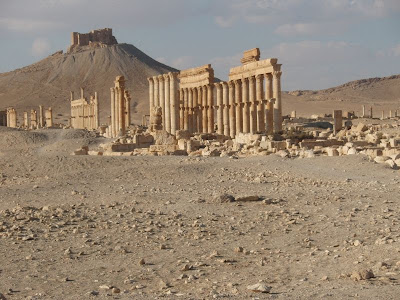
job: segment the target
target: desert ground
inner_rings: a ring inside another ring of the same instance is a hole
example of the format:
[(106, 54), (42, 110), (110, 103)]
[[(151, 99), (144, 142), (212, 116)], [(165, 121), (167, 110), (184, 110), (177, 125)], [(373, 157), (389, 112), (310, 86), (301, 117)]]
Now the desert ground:
[[(129, 157), (72, 156), (71, 152), (84, 144), (93, 148), (107, 140), (82, 130), (53, 129), (29, 131), (0, 127), (0, 139), (3, 145), (0, 154), (0, 295), (0, 299), (310, 299), (398, 299), (400, 294), (400, 244), (399, 219), (400, 171), (370, 161), (362, 155), (304, 158), (283, 158), (274, 154), (244, 158), (226, 157), (145, 156)], [(254, 292), (258, 287), (270, 293)]]

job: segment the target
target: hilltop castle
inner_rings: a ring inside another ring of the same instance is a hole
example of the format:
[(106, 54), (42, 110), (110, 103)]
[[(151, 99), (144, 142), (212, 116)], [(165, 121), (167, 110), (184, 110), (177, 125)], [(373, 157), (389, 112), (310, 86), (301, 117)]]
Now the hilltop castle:
[(113, 45), (118, 43), (116, 39), (112, 34), (112, 28), (105, 28), (103, 29), (93, 30), (88, 33), (84, 33), (72, 32), (71, 35), (71, 43), (67, 51), (68, 53), (78, 49), (83, 46), (98, 47), (102, 47), (110, 45)]

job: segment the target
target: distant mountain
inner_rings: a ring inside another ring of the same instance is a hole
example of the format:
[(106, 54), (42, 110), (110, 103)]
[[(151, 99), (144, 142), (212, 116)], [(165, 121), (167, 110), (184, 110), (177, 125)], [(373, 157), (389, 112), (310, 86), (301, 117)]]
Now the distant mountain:
[(70, 91), (74, 91), (76, 99), (80, 97), (80, 87), (83, 87), (87, 98), (96, 91), (99, 97), (100, 107), (100, 123), (106, 123), (110, 112), (110, 88), (114, 86), (114, 80), (117, 75), (125, 75), (126, 83), (126, 88), (130, 90), (132, 98), (133, 121), (140, 122), (143, 114), (148, 112), (148, 84), (147, 77), (165, 73), (176, 70), (153, 59), (132, 45), (128, 44), (118, 44), (105, 47), (81, 49), (77, 52), (67, 53), (58, 52), (38, 62), (26, 67), (9, 72), (0, 74), (0, 110), (13, 105), (16, 109), (21, 119), (23, 111), (43, 105), (46, 107), (51, 106), (55, 114), (63, 114), (56, 117), (56, 122), (66, 122), (70, 114)]
[(302, 90), (287, 92), (288, 95), (320, 101), (327, 100), (338, 100), (348, 102), (365, 102), (367, 103), (400, 101), (400, 75), (395, 75), (387, 77), (363, 79), (349, 82), (339, 86), (327, 89), (317, 91), (307, 90)]

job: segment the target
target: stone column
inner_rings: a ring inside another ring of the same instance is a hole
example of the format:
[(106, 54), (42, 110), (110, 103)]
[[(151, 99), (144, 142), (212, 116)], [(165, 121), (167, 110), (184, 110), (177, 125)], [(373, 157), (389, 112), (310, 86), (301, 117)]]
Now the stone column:
[(114, 137), (117, 137), (119, 134), (119, 130), (120, 130), (119, 126), (120, 110), (120, 95), (121, 91), (119, 87), (116, 87), (115, 90), (115, 121), (114, 125), (115, 129), (115, 133)]
[(207, 132), (209, 133), (213, 133), (214, 131), (214, 107), (213, 88), (213, 84), (211, 84), (207, 86), (207, 98), (208, 110), (207, 114), (208, 120), (208, 128)]
[(199, 120), (198, 115), (198, 101), (197, 88), (192, 88), (193, 107), (193, 132), (198, 132), (199, 124), (198, 125)]
[(171, 133), (171, 113), (170, 106), (171, 108), (170, 101), (170, 79), (168, 74), (164, 74), (164, 80), (165, 100), (165, 116), (163, 116), (165, 120), (165, 130), (169, 133)]
[(370, 118), (373, 118), (373, 109), (371, 105), (370, 110)]
[(27, 130), (29, 127), (28, 112), (24, 112), (23, 114), (24, 126)]
[(266, 131), (268, 135), (272, 135), (274, 130), (274, 107), (275, 99), (273, 98), (267, 100), (267, 107), (266, 112), (267, 110), (266, 117)]
[(147, 79), (149, 83), (149, 102), (150, 114), (154, 106), (154, 81), (152, 77), (147, 78)]
[(159, 99), (159, 85), (158, 78), (159, 77), (155, 76), (153, 78), (154, 85), (153, 106), (160, 106)]
[(208, 120), (207, 113), (208, 109), (207, 96), (207, 88), (206, 86), (202, 86), (202, 102), (203, 106), (202, 117), (202, 121), (203, 133), (207, 133), (208, 131)]
[(236, 136), (236, 127), (235, 108), (235, 88), (233, 80), (228, 82), (229, 92), (229, 128), (230, 130), (229, 135), (232, 139), (233, 138)]
[(384, 120), (385, 116), (384, 118), (384, 110), (382, 110), (381, 120)]
[(217, 112), (217, 133), (222, 135), (224, 133), (223, 114), (223, 105), (222, 100), (223, 102), (222, 95), (222, 84), (220, 83), (215, 83), (216, 90)]
[(181, 89), (179, 91), (179, 130), (183, 130), (184, 128), (184, 95), (184, 91), (185, 90)]
[(95, 129), (98, 129), (99, 127), (99, 104), (97, 92), (95, 92), (94, 105), (94, 125)]
[(249, 77), (249, 92), (250, 112), (250, 133), (255, 134), (257, 131), (257, 110), (256, 99), (255, 82), (255, 78), (256, 77), (253, 76)]
[(198, 118), (198, 131), (199, 133), (203, 133), (203, 102), (202, 91), (202, 87), (197, 87), (197, 99), (198, 105), (197, 110), (198, 110), (197, 114)]
[(43, 106), (41, 105), (39, 105), (39, 127), (42, 128), (44, 127), (44, 119)]
[(171, 73), (173, 72), (169, 73), (170, 81), (170, 103), (171, 123), (171, 134), (175, 135), (176, 131), (179, 127), (179, 114), (178, 109), (179, 111), (179, 105), (177, 97), (177, 73)]
[(188, 93), (188, 89), (186, 88), (182, 90), (184, 95), (183, 97), (184, 101), (183, 105), (184, 115), (184, 130), (189, 130), (189, 108), (188, 103), (189, 105)]
[(222, 94), (223, 110), (223, 125), (224, 129), (223, 134), (228, 137), (229, 135), (230, 137), (230, 131), (229, 108), (229, 92), (228, 83), (226, 82), (222, 82), (222, 86), (223, 90)]
[(362, 105), (362, 116), (360, 117), (365, 118), (365, 105)]
[(164, 79), (163, 75), (159, 75), (158, 77), (159, 85), (159, 101), (162, 111), (162, 127), (164, 131), (165, 129), (165, 98), (164, 83)]
[(336, 134), (341, 130), (343, 125), (342, 114), (342, 110), (334, 110), (333, 114), (334, 122), (334, 134)]
[[(115, 135), (115, 125), (114, 127), (115, 121), (115, 90), (114, 88), (110, 88), (111, 94), (111, 125), (110, 123), (111, 129), (111, 136), (114, 137)], [(75, 121), (74, 122), (75, 124)]]
[(188, 94), (188, 129), (190, 133), (192, 133), (194, 132), (193, 129), (194, 120), (193, 115), (193, 92), (192, 88), (188, 88), (187, 90)]
[(121, 133), (121, 136), (124, 136), (126, 131), (125, 120), (125, 101), (124, 97), (125, 93), (124, 93), (123, 89), (120, 89), (119, 94), (119, 133)]
[(129, 128), (131, 121), (131, 111), (130, 106), (131, 98), (128, 91), (125, 90), (125, 128)]
[(266, 73), (268, 74), (264, 74), (265, 80), (265, 100), (268, 100), (273, 98), (273, 93), (272, 74), (270, 73)]
[(235, 115), (236, 121), (235, 127), (236, 125), (236, 134), (243, 132), (242, 116), (243, 116), (242, 110), (243, 106), (242, 99), (241, 90), (241, 82), (240, 80), (236, 80), (234, 81), (235, 87), (235, 101), (236, 111)]
[(46, 114), (45, 118), (46, 116), (46, 127), (48, 128), (53, 127), (53, 119), (52, 108), (50, 107), (46, 110), (45, 114)]
[(276, 100), (275, 104), (274, 105), (274, 131), (277, 132), (281, 132), (282, 130), (282, 113), (281, 92), (281, 84), (280, 80), (282, 72), (280, 71), (275, 71), (271, 74), (273, 74), (273, 95)]
[(259, 133), (265, 132), (265, 119), (264, 121), (265, 110), (263, 100), (264, 97), (263, 84), (264, 75), (260, 74), (256, 76), (256, 88), (257, 108), (257, 132), (261, 132)]
[[(273, 77), (271, 73), (266, 73), (268, 74), (264, 74), (265, 84), (265, 100), (264, 98), (267, 107), (265, 109), (265, 117), (266, 131), (268, 135), (272, 135), (273, 133), (273, 105), (271, 110), (267, 110), (271, 108), (270, 101), (273, 97)], [(268, 128), (268, 126), (272, 126), (272, 128)], [(274, 100), (273, 103), (275, 102)]]
[(249, 79), (246, 78), (242, 79), (242, 92), (243, 112), (243, 133), (249, 133), (250, 131), (250, 112), (249, 93), (249, 87), (248, 80)]

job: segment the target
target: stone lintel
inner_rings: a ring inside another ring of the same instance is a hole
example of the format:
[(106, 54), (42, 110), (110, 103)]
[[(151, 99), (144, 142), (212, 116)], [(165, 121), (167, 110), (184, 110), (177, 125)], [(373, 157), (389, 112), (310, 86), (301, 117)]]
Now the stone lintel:
[(263, 75), (268, 73), (272, 73), (274, 71), (280, 71), (281, 67), (281, 64), (277, 64), (278, 59), (274, 58), (264, 60), (252, 62), (241, 66), (235, 67), (230, 69), (229, 80), (239, 80), (259, 75)]

